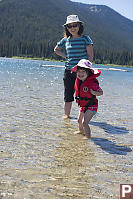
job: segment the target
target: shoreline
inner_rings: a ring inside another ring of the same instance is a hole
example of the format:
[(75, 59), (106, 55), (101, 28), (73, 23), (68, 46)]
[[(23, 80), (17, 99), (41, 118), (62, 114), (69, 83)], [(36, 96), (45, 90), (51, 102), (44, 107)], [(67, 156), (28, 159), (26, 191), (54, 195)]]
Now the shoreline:
[[(12, 57), (5, 57), (5, 58), (20, 59), (36, 60), (44, 61), (59, 62), (66, 62), (63, 60), (59, 60), (51, 59), (45, 58), (47, 59), (34, 57), (33, 58), (27, 57), (22, 57), (14, 56)], [(99, 66), (97, 65), (102, 66), (109, 66), (120, 67), (133, 68), (133, 66), (129, 65), (124, 65), (110, 64), (97, 64), (93, 62), (92, 64), (95, 65)], [(55, 67), (57, 67), (56, 64)], [(52, 67), (54, 66), (53, 64)]]

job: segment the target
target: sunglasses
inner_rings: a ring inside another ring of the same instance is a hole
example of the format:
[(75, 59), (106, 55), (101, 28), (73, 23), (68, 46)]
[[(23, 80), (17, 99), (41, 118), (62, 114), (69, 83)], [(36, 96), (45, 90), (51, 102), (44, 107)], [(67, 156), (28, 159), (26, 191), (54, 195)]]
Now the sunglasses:
[(74, 28), (78, 27), (78, 24), (75, 24), (71, 25), (67, 25), (67, 28), (71, 29), (73, 27)]

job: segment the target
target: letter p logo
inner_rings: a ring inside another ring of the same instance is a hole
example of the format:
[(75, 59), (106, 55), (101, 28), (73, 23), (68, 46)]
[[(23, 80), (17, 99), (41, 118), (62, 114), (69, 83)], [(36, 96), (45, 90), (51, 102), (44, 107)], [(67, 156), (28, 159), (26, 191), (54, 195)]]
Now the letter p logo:
[(133, 199), (133, 184), (120, 184), (120, 199)]

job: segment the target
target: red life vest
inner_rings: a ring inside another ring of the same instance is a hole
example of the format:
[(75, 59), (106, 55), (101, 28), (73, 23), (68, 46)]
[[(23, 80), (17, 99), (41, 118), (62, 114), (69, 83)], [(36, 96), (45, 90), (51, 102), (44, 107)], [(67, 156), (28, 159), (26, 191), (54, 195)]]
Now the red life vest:
[[(76, 97), (75, 98), (77, 102), (80, 107), (86, 107), (86, 108), (90, 106), (94, 106), (92, 105), (96, 104), (97, 101), (96, 96), (91, 94), (90, 89), (91, 89), (94, 82), (98, 84), (99, 84), (97, 79), (96, 79), (95, 75), (93, 75), (89, 77), (83, 82), (77, 78), (76, 77), (75, 86)], [(99, 73), (98, 77), (100, 75)]]

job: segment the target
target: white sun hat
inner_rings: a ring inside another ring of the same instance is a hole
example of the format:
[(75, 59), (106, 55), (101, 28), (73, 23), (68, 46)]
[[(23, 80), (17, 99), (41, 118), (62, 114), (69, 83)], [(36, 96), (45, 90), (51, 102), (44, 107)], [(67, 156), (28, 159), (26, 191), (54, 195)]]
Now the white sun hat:
[(82, 23), (84, 22), (80, 21), (78, 15), (69, 15), (68, 17), (67, 15), (67, 20), (65, 24), (64, 25), (64, 26), (68, 24), (77, 22)]
[(89, 60), (85, 59), (81, 59), (78, 63), (77, 65), (81, 67), (86, 68), (92, 69), (92, 64)]
[(96, 68), (92, 68), (92, 64), (89, 60), (83, 59), (81, 59), (78, 63), (77, 65), (72, 68), (71, 67), (71, 72), (77, 72), (77, 68), (78, 66), (82, 68), (86, 68), (91, 70), (93, 74), (99, 74), (102, 72)]

